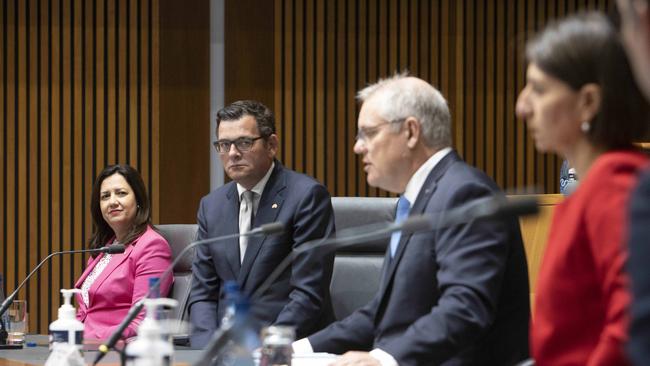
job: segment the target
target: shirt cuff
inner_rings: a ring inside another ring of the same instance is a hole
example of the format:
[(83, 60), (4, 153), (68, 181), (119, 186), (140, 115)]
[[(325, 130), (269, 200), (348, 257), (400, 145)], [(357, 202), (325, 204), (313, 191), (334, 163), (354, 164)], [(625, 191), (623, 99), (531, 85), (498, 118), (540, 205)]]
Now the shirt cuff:
[(397, 361), (393, 358), (393, 356), (386, 352), (378, 348), (374, 348), (369, 354), (374, 358), (378, 360), (382, 366), (398, 366), (398, 365)]
[(297, 354), (313, 353), (314, 352), (312, 347), (308, 339), (309, 338), (303, 338), (292, 343), (293, 352)]

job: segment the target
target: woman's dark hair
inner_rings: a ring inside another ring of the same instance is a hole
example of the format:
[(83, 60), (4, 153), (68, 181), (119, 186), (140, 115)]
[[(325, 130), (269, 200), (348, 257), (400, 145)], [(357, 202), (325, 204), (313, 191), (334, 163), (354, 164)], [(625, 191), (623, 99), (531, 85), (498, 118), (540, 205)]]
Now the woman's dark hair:
[(99, 248), (105, 246), (108, 241), (115, 236), (114, 232), (104, 219), (101, 211), (100, 204), (101, 184), (107, 178), (115, 174), (119, 174), (124, 177), (134, 193), (138, 208), (135, 216), (133, 225), (122, 244), (127, 245), (131, 243), (143, 233), (151, 222), (151, 215), (150, 204), (144, 183), (139, 173), (135, 169), (128, 165), (118, 165), (107, 166), (97, 177), (93, 186), (90, 206), (93, 223), (93, 231), (90, 241), (90, 248)]
[(577, 91), (587, 84), (593, 83), (599, 85), (601, 90), (601, 102), (599, 111), (591, 121), (587, 136), (594, 145), (607, 149), (623, 148), (630, 147), (634, 141), (642, 140), (646, 136), (647, 124), (650, 114), (650, 109), (636, 84), (626, 55), (615, 28), (603, 14), (596, 12), (588, 12), (550, 23), (543, 31), (527, 44), (526, 55), (528, 62), (533, 63), (546, 73), (564, 82)]

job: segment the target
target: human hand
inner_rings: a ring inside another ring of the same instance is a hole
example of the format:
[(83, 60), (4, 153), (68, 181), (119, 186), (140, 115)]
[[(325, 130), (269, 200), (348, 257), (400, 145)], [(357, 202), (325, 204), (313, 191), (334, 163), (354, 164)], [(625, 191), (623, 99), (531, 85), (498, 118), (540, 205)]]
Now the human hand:
[(381, 366), (380, 362), (375, 358), (371, 356), (368, 352), (350, 351), (341, 356), (342, 357), (337, 358), (335, 362), (330, 365), (332, 366)]

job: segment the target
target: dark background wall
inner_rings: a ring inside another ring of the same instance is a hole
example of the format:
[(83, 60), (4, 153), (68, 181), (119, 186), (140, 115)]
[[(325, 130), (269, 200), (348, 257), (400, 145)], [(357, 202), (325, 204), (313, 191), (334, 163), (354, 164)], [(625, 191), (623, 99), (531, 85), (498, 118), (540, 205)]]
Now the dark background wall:
[(523, 121), (515, 119), (514, 108), (517, 94), (525, 82), (525, 64), (523, 57), (524, 41), (549, 20), (584, 9), (611, 10), (615, 1), (599, 0), (430, 0), (279, 0), (262, 2), (247, 0), (226, 3), (226, 54), (226, 102), (244, 98), (258, 98), (275, 110), (282, 144), (280, 154), (285, 165), (313, 176), (325, 183), (333, 195), (387, 195), (367, 185), (358, 158), (352, 152), (359, 106), (354, 99), (356, 91), (380, 78), (405, 70), (430, 82), (441, 90), (449, 102), (453, 118), (455, 147), (468, 162), (485, 171), (502, 187), (510, 192), (554, 193), (558, 191), (560, 160), (553, 156), (536, 153)]
[[(5, 290), (11, 291), (42, 258), (54, 251), (84, 248), (91, 231), (89, 197), (95, 175), (109, 164), (128, 163), (140, 170), (151, 197), (154, 223), (193, 222), (198, 199), (209, 190), (209, 4), (207, 0), (182, 2), (171, 0), (0, 0), (0, 202), (0, 271), (5, 277)], [(85, 266), (85, 257), (76, 255), (56, 258), (46, 265), (18, 297), (28, 299), (31, 331), (45, 333), (59, 306), (59, 288), (71, 288)], [(197, 143), (203, 137), (205, 144)]]
[[(89, 195), (95, 175), (108, 164), (129, 163), (141, 171), (152, 199), (154, 223), (194, 222), (199, 198), (209, 190), (209, 104), (209, 35), (209, 0), (0, 0), (0, 271), (6, 277), (5, 291), (12, 291), (34, 265), (52, 251), (84, 248), (90, 234)], [(503, 187), (512, 192), (537, 186), (540, 193), (557, 192), (559, 163), (556, 157), (537, 154), (522, 122), (514, 118), (515, 97), (524, 82), (523, 46), (525, 39), (551, 19), (582, 9), (610, 9), (613, 0), (323, 0), (225, 1), (225, 103), (246, 98), (262, 100), (276, 112), (281, 143), (280, 157), (287, 166), (314, 176), (327, 185), (332, 195), (382, 196), (388, 194), (368, 187), (357, 157), (352, 154), (358, 109), (354, 93), (367, 84), (404, 68), (438, 86), (448, 99), (453, 114), (455, 146), (468, 162), (486, 171)], [(54, 258), (18, 297), (29, 299), (30, 331), (45, 333), (60, 303), (59, 288), (71, 288), (85, 265), (85, 256)]]

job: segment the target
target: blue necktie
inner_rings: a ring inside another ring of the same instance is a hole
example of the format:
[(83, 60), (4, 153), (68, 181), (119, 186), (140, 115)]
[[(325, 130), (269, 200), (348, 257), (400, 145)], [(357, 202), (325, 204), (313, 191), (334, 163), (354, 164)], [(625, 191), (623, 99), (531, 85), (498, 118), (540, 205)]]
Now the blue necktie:
[[(408, 217), (410, 207), (410, 203), (404, 196), (400, 196), (397, 205), (395, 223), (400, 223)], [(398, 247), (401, 235), (401, 231), (397, 231), (392, 233), (390, 245), (391, 258), (394, 257)]]

